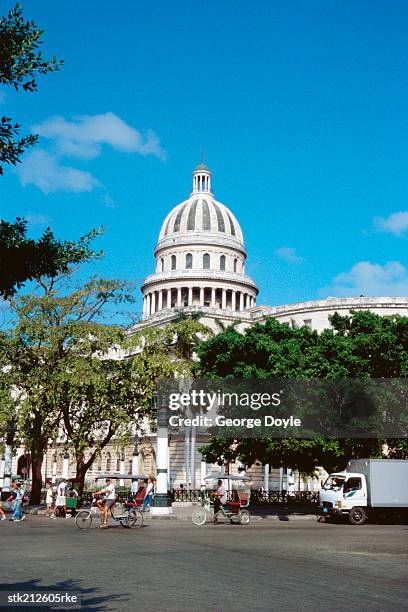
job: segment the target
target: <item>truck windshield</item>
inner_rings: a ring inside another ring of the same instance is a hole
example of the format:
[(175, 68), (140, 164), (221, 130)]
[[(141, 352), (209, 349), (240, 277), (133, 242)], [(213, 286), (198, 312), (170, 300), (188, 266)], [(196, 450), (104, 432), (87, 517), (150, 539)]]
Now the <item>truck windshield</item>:
[(323, 489), (328, 490), (338, 490), (343, 487), (343, 485), (345, 481), (345, 477), (339, 476), (329, 476), (323, 485)]

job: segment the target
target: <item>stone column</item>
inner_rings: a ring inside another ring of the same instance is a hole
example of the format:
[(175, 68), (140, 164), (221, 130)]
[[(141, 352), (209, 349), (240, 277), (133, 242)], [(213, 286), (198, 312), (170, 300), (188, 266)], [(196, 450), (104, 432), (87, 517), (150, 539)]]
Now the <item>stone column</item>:
[(264, 465), (264, 485), (263, 485), (266, 492), (269, 492), (269, 465), (268, 463)]
[(63, 457), (63, 463), (62, 474), (62, 478), (68, 478), (69, 472), (69, 455), (68, 451), (65, 451)]
[[(124, 449), (122, 449), (120, 459), (120, 473), (124, 473), (125, 471), (125, 453)], [(120, 479), (119, 482), (119, 486), (123, 487), (124, 485), (124, 479)]]
[(167, 308), (171, 308), (171, 289), (167, 289)]
[(242, 311), (244, 310), (244, 295), (242, 291), (240, 293), (240, 299), (239, 310)]
[(192, 306), (193, 302), (193, 289), (194, 288), (190, 287), (188, 289), (188, 305), (191, 306)]
[(200, 287), (200, 294), (199, 303), (200, 307), (204, 305), (204, 288), (202, 287)]
[(179, 288), (181, 287), (177, 288), (177, 306), (180, 307), (181, 305), (181, 288)]
[(211, 288), (211, 307), (215, 308), (216, 304), (216, 290), (215, 288)]
[(232, 311), (235, 311), (236, 309), (236, 291), (234, 290), (232, 290), (232, 300), (231, 305)]
[(147, 294), (147, 314), (150, 315), (151, 313), (151, 293)]
[(163, 308), (163, 294), (162, 290), (159, 290), (158, 295), (158, 311), (161, 311)]
[(55, 484), (57, 479), (57, 451), (54, 451), (52, 457), (52, 483)]
[(154, 314), (156, 311), (156, 293), (154, 290), (151, 295), (152, 302), (151, 305), (151, 314)]
[(169, 445), (168, 436), (168, 406), (158, 406), (157, 421), (156, 455), (157, 475), (157, 481), (156, 494), (151, 511), (152, 516), (171, 514), (173, 511), (168, 493), (168, 479), (169, 465), (168, 461), (169, 457), (168, 449)]
[(226, 289), (223, 288), (222, 291), (222, 309), (225, 310), (226, 308)]

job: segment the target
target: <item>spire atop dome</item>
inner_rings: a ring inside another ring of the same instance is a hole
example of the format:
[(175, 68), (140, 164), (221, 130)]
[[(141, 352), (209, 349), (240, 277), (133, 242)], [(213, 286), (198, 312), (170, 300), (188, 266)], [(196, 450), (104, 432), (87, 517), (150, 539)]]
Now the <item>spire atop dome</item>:
[(202, 160), (199, 165), (195, 169), (193, 172), (193, 193), (201, 193), (203, 192), (212, 193), (211, 186), (211, 178), (212, 174), (206, 164)]

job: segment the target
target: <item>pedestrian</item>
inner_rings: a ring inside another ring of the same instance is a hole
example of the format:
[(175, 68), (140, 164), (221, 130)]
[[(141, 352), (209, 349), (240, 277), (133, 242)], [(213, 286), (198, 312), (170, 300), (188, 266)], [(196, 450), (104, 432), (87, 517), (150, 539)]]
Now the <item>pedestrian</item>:
[(219, 479), (217, 483), (218, 487), (215, 493), (214, 502), (214, 523), (217, 523), (218, 519), (217, 520), (217, 515), (220, 510), (221, 506), (226, 503), (226, 492), (225, 488), (221, 479)]
[(142, 512), (146, 512), (147, 506), (152, 504), (153, 497), (154, 493), (155, 479), (153, 478), (149, 478), (146, 490), (146, 492), (141, 510)]
[(6, 517), (4, 512), (3, 509), (1, 497), (2, 497), (2, 489), (0, 486), (0, 514), (1, 518), (0, 520), (6, 520)]
[(54, 506), (54, 494), (55, 492), (51, 482), (48, 481), (46, 487), (47, 485), (46, 494), (46, 502), (47, 512), (46, 516), (55, 519)]
[(55, 510), (59, 509), (60, 513), (62, 508), (67, 519), (71, 516), (67, 512), (66, 501), (66, 497), (67, 479), (63, 478), (59, 484), (57, 488), (55, 507)]
[(8, 520), (15, 522), (20, 522), (25, 518), (22, 512), (22, 504), (24, 496), (25, 491), (20, 482), (15, 481), (12, 486), (13, 486), (12, 492), (10, 496), (7, 500), (8, 502), (12, 501), (12, 517)]

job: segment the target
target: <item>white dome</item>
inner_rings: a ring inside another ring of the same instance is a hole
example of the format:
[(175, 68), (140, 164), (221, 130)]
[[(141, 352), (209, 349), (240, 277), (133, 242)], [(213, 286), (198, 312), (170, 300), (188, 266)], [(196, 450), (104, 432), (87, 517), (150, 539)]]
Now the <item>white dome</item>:
[(154, 315), (161, 316), (161, 311), (181, 307), (210, 309), (211, 311), (236, 313), (255, 306), (258, 291), (255, 282), (245, 272), (246, 252), (243, 242), (243, 235), (239, 223), (231, 211), (223, 204), (215, 200), (211, 188), (211, 171), (202, 163), (193, 171), (193, 188), (190, 196), (171, 210), (163, 222), (154, 254), (156, 259), (156, 271), (145, 279), (142, 288), (144, 296), (143, 318)]
[(239, 223), (231, 211), (224, 205), (213, 198), (211, 193), (202, 194), (194, 193), (189, 198), (172, 209), (165, 219), (162, 226), (159, 237), (159, 243), (164, 240), (187, 239), (194, 235), (201, 234), (205, 234), (206, 239), (210, 238), (211, 234), (225, 241), (225, 237), (243, 245), (243, 235)]

